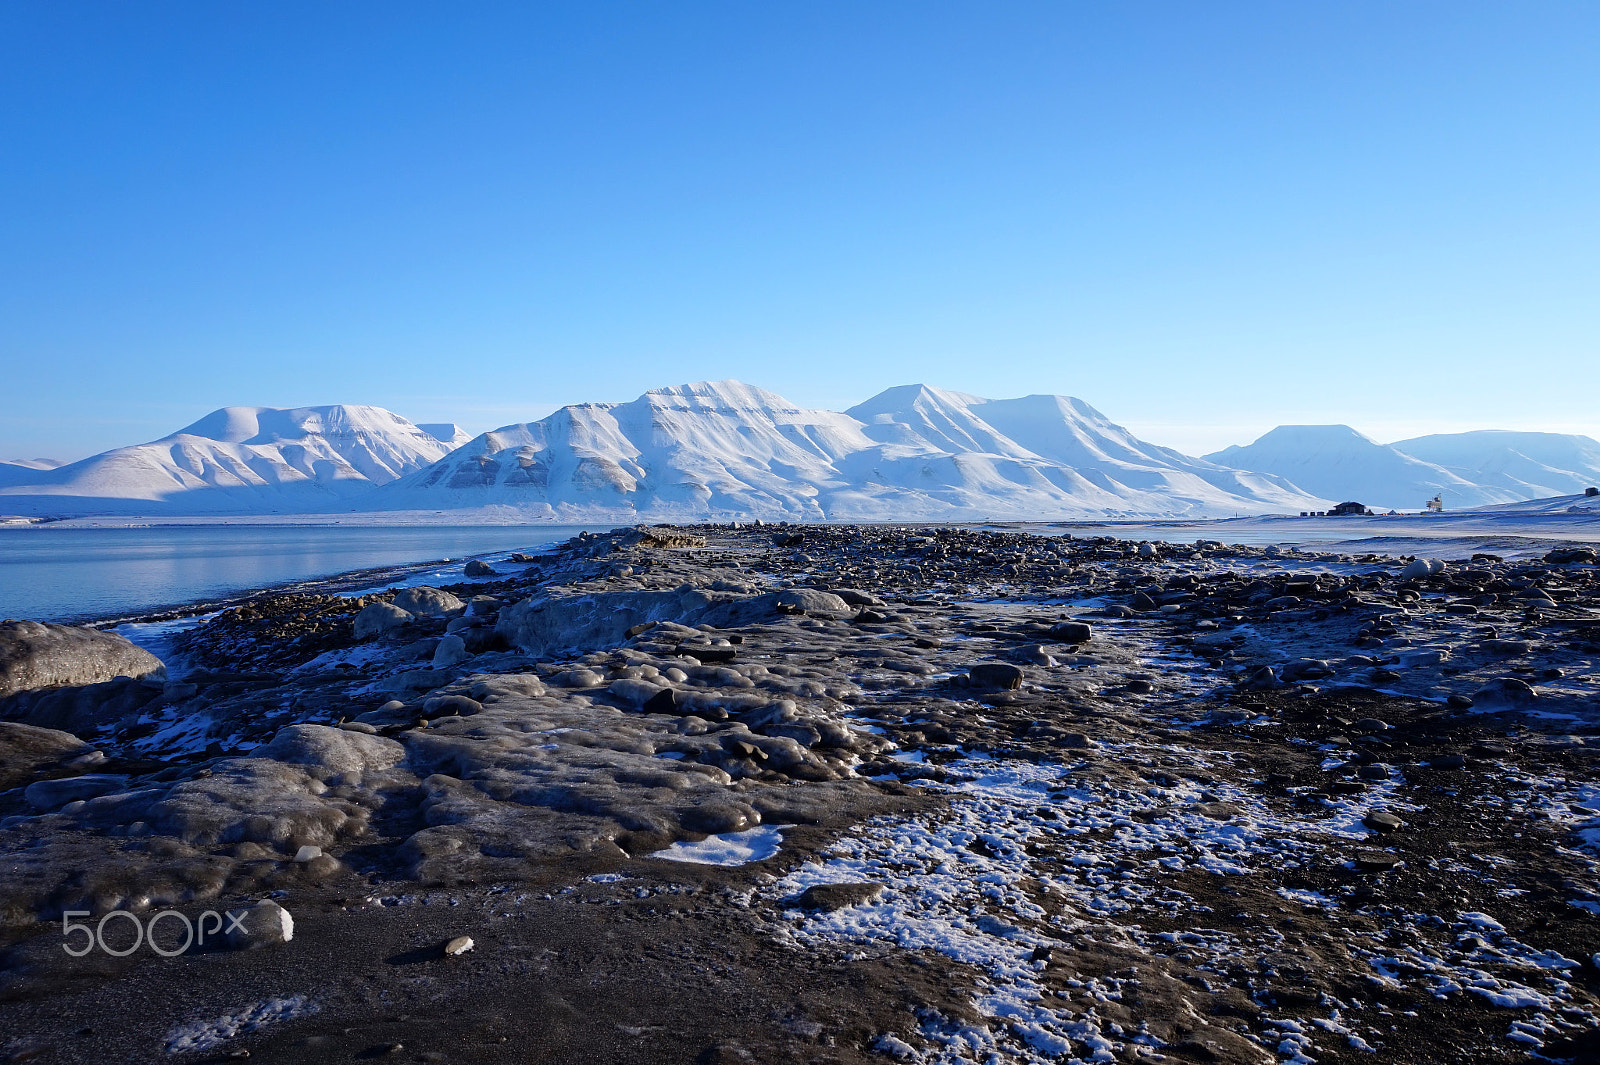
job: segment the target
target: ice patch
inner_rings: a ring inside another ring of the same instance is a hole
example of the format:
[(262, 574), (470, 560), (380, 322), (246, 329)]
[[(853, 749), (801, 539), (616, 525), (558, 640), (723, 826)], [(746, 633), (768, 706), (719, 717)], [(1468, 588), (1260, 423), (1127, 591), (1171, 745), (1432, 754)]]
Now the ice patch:
[(209, 1051), (242, 1034), (253, 1032), (270, 1025), (314, 1014), (321, 1008), (302, 994), (262, 1000), (211, 1021), (192, 1023), (173, 1030), (168, 1036), (165, 1049), (170, 1054), (178, 1054)]
[(662, 850), (652, 853), (650, 857), (688, 863), (724, 866), (737, 866), (771, 857), (777, 853), (782, 843), (781, 828), (786, 826), (761, 826), (738, 832), (709, 836), (698, 842), (677, 842)]

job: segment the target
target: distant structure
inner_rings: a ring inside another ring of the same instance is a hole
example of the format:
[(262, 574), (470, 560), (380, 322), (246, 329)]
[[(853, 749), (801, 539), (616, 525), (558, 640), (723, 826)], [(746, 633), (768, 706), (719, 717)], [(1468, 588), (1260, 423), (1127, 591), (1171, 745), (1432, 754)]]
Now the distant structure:
[(1326, 513), (1330, 516), (1372, 516), (1372, 511), (1363, 504), (1355, 501), (1347, 501), (1339, 504)]
[(1443, 511), (1442, 494), (1440, 494), (1427, 501), (1426, 506), (1429, 511), (1438, 513)]
[(1587, 487), (1584, 493), (1586, 497), (1595, 497), (1600, 496), (1600, 487)]

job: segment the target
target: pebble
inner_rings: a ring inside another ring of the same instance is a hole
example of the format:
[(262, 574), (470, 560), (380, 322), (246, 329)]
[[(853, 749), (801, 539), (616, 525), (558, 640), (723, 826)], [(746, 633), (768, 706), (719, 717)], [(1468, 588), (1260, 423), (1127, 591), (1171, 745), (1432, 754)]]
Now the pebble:
[(471, 937), (463, 935), (452, 938), (443, 947), (443, 955), (447, 957), (459, 956), (474, 949), (475, 943)]

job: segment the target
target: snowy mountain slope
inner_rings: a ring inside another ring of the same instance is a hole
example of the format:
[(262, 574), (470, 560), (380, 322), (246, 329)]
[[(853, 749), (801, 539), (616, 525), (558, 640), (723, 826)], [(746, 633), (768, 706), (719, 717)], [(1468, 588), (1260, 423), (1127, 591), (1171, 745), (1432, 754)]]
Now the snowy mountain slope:
[[(629, 403), (571, 405), (540, 421), (509, 426), (476, 438), (450, 456), (373, 494), (384, 506), (401, 509), (514, 505), (539, 515), (600, 520), (724, 516), (883, 519), (1233, 514), (1309, 508), (1320, 502), (1274, 480), (1216, 468), (1137, 441), (1096, 414), (1084, 426), (1106, 426), (1120, 435), (1077, 468), (1033, 452), (979, 416), (990, 401), (920, 385), (891, 389), (843, 414), (799, 408), (779, 396), (734, 380), (655, 389)], [(1138, 461), (1112, 460), (1112, 450), (1137, 455)]]
[(40, 471), (27, 481), (0, 485), (0, 509), (22, 513), (175, 511), (183, 513), (244, 512), (267, 509), (303, 510), (344, 503), (446, 455), (450, 447), (399, 416), (377, 407), (343, 405), (286, 409), (255, 407), (225, 407), (161, 440), (114, 450), (51, 470)]
[(1473, 483), (1451, 471), (1379, 443), (1344, 425), (1278, 426), (1247, 446), (1232, 446), (1204, 457), (1210, 462), (1239, 469), (1277, 475), (1317, 495), (1340, 501), (1356, 501), (1387, 509), (1421, 509), (1427, 500), (1439, 493), (1449, 510), (1512, 501), (1520, 496), (1504, 488)]
[(1485, 430), (1455, 434), (1439, 434), (1398, 441), (1390, 445), (1396, 450), (1444, 468), (1474, 483), (1504, 488), (1525, 499), (1581, 493), (1585, 487), (1600, 485), (1600, 443), (1586, 436), (1550, 433)]
[(1308, 506), (1305, 492), (1282, 477), (1227, 468), (1140, 440), (1080, 399), (1052, 395), (1035, 395), (1015, 399), (986, 401), (978, 411), (984, 420), (1038, 455), (1072, 469), (1117, 469), (1116, 481), (1129, 488), (1145, 491), (1165, 491), (1202, 497), (1209, 495), (1206, 485), (1227, 495), (1273, 502), (1289, 510)]

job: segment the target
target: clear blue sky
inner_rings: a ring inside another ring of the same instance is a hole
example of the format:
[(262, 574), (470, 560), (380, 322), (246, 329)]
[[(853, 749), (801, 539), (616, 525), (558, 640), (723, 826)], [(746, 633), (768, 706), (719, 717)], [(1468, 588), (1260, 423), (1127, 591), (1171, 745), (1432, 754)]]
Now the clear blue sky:
[(1080, 396), (1154, 441), (1196, 452), (1247, 439), (1280, 422), (1346, 422), (1384, 439), (1454, 427), (1554, 428), (1600, 435), (1600, 7), (1592, 3), (801, 3), (70, 3), (12, 0), (0, 6), (0, 456), (67, 458), (162, 435), (222, 404), (377, 403), (418, 421), (457, 420), (475, 430), (538, 416), (565, 402), (630, 399), (650, 386), (737, 376), (809, 405), (841, 409), (893, 384), (920, 381), (996, 397), (1048, 391)]

